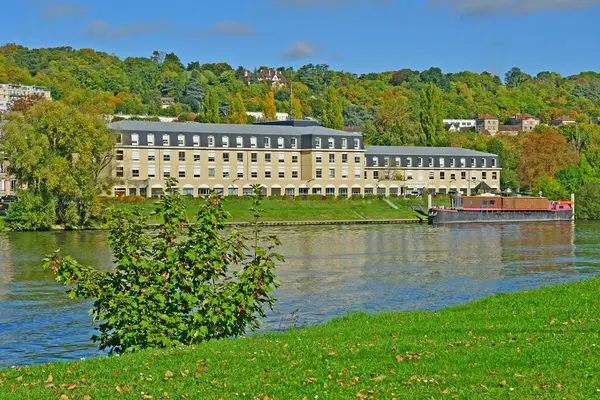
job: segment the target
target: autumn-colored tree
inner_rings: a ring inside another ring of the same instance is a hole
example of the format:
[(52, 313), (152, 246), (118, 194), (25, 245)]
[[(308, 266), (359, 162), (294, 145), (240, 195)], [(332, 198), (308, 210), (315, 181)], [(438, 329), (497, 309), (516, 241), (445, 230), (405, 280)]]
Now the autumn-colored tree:
[(554, 129), (548, 129), (540, 133), (535, 133), (530, 135), (523, 141), (522, 152), (518, 173), (520, 182), (531, 190), (534, 190), (536, 185), (541, 177), (546, 176), (554, 177), (559, 170), (578, 163), (578, 157), (572, 145), (568, 143), (567, 138)]
[(303, 119), (302, 106), (300, 99), (296, 97), (293, 97), (292, 100), (293, 109), (294, 113), (293, 118), (296, 119)]
[(245, 124), (248, 122), (248, 118), (242, 96), (238, 91), (232, 103), (229, 118), (229, 122), (233, 124)]
[(34, 105), (39, 102), (46, 100), (43, 96), (39, 94), (34, 94), (22, 97), (14, 101), (11, 106), (11, 111), (20, 112), (25, 112)]
[(325, 97), (325, 107), (323, 111), (322, 120), (323, 126), (329, 128), (334, 129), (343, 130), (344, 126), (343, 111), (342, 100), (335, 88), (331, 87), (327, 91)]
[(276, 114), (277, 112), (275, 104), (274, 94), (271, 90), (265, 97), (262, 106), (263, 117), (265, 121), (272, 121), (276, 120)]

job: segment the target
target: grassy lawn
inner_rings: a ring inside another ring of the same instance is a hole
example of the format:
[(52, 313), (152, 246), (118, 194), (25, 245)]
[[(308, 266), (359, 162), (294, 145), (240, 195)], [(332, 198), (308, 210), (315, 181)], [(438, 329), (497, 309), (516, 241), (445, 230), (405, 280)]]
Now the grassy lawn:
[[(411, 209), (409, 205), (419, 205), (423, 206), (427, 203), (422, 201), (393, 200), (400, 207), (397, 211), (382, 199), (370, 199), (348, 200), (344, 199), (316, 200), (293, 200), (267, 199), (263, 200), (262, 205), (265, 210), (264, 221), (308, 221), (331, 220), (392, 219), (415, 219), (417, 214)], [(233, 199), (224, 199), (225, 208), (231, 215), (230, 222), (247, 222), (251, 216), (248, 210), (251, 206), (251, 199), (242, 197)], [(130, 203), (118, 201), (108, 201), (108, 207), (119, 207), (131, 209), (138, 206), (148, 210), (153, 210), (155, 206), (155, 201), (150, 199), (142, 203)], [(203, 200), (197, 199), (186, 199), (186, 207), (190, 216), (195, 216)]]
[(324, 325), (233, 340), (210, 342), (192, 349), (146, 351), (127, 356), (37, 366), (0, 371), (0, 399), (9, 399), (203, 399), (450, 399), (454, 398), (475, 399), (600, 399), (600, 278), (531, 291), (490, 297), (465, 305), (434, 312), (359, 314), (338, 319)]

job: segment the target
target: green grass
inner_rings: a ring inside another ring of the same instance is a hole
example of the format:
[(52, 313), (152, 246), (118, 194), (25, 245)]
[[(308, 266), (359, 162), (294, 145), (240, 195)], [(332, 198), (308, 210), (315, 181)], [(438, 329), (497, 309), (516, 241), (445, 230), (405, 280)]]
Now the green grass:
[[(416, 213), (408, 206), (412, 204), (425, 205), (422, 201), (394, 200), (400, 209), (396, 210), (383, 200), (375, 198), (371, 199), (361, 199), (351, 200), (341, 199), (319, 200), (294, 200), (266, 199), (261, 203), (266, 212), (262, 221), (312, 221), (355, 220), (367, 219), (371, 220), (392, 219), (416, 219)], [(248, 222), (251, 216), (249, 209), (251, 205), (251, 199), (242, 197), (233, 199), (224, 199), (224, 207), (231, 215), (229, 222)], [(137, 206), (147, 210), (153, 210), (155, 206), (155, 201), (150, 199), (142, 203), (130, 203), (118, 201), (109, 201), (107, 206), (131, 209)], [(196, 215), (199, 208), (202, 203), (203, 199), (185, 199), (186, 208), (190, 217)], [(156, 222), (154, 219), (149, 222)]]
[(500, 295), (435, 312), (359, 314), (338, 319), (323, 325), (280, 333), (261, 334), (253, 337), (205, 343), (193, 349), (156, 350), (118, 357), (37, 366), (0, 371), (0, 399), (138, 399), (150, 396), (155, 399), (347, 399), (449, 399), (453, 398), (476, 399), (600, 399), (600, 279), (596, 278), (527, 292)]

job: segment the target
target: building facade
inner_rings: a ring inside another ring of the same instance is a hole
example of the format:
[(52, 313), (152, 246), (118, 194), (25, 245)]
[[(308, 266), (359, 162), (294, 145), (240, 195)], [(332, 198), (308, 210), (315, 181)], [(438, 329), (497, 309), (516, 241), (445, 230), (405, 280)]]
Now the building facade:
[(475, 130), (477, 125), (476, 120), (474, 119), (444, 119), (443, 122), (446, 130), (450, 132), (458, 132)]
[(47, 100), (51, 100), (51, 91), (45, 88), (37, 86), (29, 86), (13, 84), (0, 84), (0, 114), (9, 111), (13, 102), (21, 98), (31, 96), (39, 96)]
[(212, 191), (225, 196), (252, 195), (252, 185), (260, 184), (264, 194), (270, 196), (326, 195), (342, 197), (375, 194), (394, 196), (416, 190), (437, 193), (447, 193), (453, 189), (467, 194), (483, 180), (495, 190), (499, 190), (499, 168), (497, 156), (468, 150), (451, 148), (389, 147), (373, 147), (365, 148), (360, 134), (323, 128), (313, 121), (284, 121), (250, 125), (240, 125), (130, 121), (120, 121), (108, 125), (119, 137), (115, 160), (108, 172), (117, 182), (112, 191), (113, 195), (159, 196), (166, 187), (165, 180), (171, 177), (177, 178), (183, 194), (193, 196), (207, 195)]
[(486, 132), (493, 136), (497, 134), (499, 130), (499, 122), (498, 118), (488, 114), (483, 114), (485, 115), (478, 116), (476, 123), (477, 132)]

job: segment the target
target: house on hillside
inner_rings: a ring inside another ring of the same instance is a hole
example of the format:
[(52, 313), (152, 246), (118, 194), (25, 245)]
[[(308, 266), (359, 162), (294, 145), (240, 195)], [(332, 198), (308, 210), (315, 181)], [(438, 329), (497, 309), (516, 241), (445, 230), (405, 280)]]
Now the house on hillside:
[(262, 69), (255, 72), (245, 71), (244, 76), (245, 81), (250, 84), (256, 81), (261, 82), (267, 83), (272, 87), (280, 88), (286, 85), (288, 81), (283, 75), (280, 71), (272, 69)]
[(568, 116), (562, 116), (557, 118), (552, 121), (552, 125), (557, 126), (568, 124), (572, 124), (576, 123), (576, 120), (575, 119)]
[(520, 131), (527, 132), (532, 131), (541, 123), (540, 119), (532, 115), (528, 114), (523, 114), (517, 113), (510, 118), (517, 124), (514, 124), (520, 126)]
[(446, 131), (451, 132), (457, 132), (474, 131), (476, 128), (476, 119), (469, 120), (453, 119), (444, 119), (443, 121)]
[(161, 108), (164, 109), (168, 108), (174, 105), (175, 103), (175, 98), (171, 97), (162, 97), (161, 100)]
[(516, 124), (514, 125), (499, 125), (498, 132), (500, 134), (518, 135), (519, 132), (523, 131), (522, 126), (521, 124)]
[(493, 136), (497, 134), (499, 129), (499, 119), (489, 114), (479, 115), (476, 122), (476, 131), (479, 133), (486, 132)]

